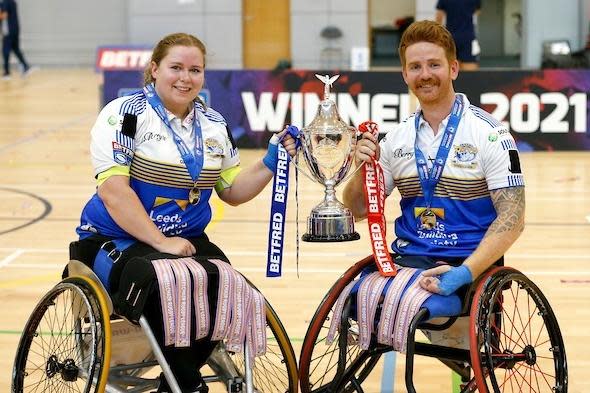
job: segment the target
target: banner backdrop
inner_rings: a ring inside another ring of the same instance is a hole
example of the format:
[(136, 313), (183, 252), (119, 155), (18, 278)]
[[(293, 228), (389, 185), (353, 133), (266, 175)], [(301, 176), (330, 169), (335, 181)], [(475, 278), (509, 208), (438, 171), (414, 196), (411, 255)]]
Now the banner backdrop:
[[(522, 151), (537, 150), (590, 150), (590, 139), (588, 109), (588, 92), (590, 88), (590, 70), (501, 71), (483, 71), (463, 72), (455, 83), (456, 91), (466, 93), (472, 104), (482, 107), (508, 126)], [(315, 115), (323, 90), (323, 83), (315, 77), (315, 73), (327, 73), (322, 71), (290, 70), (280, 72), (237, 70), (219, 71), (206, 71), (206, 83), (202, 95), (203, 99), (226, 118), (239, 147), (265, 147), (271, 133), (281, 130), (286, 123), (301, 127), (309, 123)], [(387, 132), (410, 114), (413, 109), (407, 88), (399, 71), (387, 72), (341, 72), (332, 89), (340, 114), (344, 121), (356, 126), (369, 119), (379, 124), (381, 132)], [(124, 69), (118, 71), (112, 68), (104, 71), (103, 105), (116, 97), (140, 89), (142, 81), (142, 66), (131, 72), (127, 62)]]

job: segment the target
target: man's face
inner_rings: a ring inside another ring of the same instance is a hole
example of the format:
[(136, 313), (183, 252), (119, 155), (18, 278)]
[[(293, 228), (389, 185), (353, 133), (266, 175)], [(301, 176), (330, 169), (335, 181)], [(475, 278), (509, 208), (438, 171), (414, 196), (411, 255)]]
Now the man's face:
[(420, 42), (411, 45), (406, 48), (405, 57), (405, 65), (402, 72), (404, 80), (410, 89), (416, 96), (422, 106), (425, 104), (434, 104), (447, 97), (453, 92), (452, 81), (457, 78), (459, 66), (456, 59), (449, 64), (443, 48), (435, 44), (427, 42)]

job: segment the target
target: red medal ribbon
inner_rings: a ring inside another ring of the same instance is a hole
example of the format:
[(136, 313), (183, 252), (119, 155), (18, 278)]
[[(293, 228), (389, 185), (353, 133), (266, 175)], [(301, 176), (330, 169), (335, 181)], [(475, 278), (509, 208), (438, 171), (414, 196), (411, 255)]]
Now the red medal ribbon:
[[(366, 162), (362, 169), (364, 180), (364, 188), (365, 199), (367, 206), (367, 218), (369, 227), (369, 231), (375, 262), (382, 276), (395, 276), (397, 272), (387, 246), (386, 233), (386, 222), (384, 214), (385, 202), (385, 185), (383, 172), (379, 162), (373, 159), (371, 162)], [(374, 136), (378, 136), (378, 128), (376, 123), (368, 121), (361, 124), (358, 129), (362, 132), (371, 132)]]

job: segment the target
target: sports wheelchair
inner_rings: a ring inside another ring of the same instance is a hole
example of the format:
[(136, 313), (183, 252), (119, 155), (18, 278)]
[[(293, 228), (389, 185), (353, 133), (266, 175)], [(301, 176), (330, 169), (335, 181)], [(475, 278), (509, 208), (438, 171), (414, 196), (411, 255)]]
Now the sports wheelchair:
[[(458, 302), (460, 313), (443, 318), (441, 324), (429, 320), (429, 309), (422, 307), (409, 324), (405, 370), (405, 382), (408, 393), (416, 393), (413, 378), (414, 355), (421, 355), (436, 358), (461, 376), (461, 392), (567, 392), (568, 381), (565, 348), (556, 318), (547, 300), (536, 285), (520, 272), (512, 268), (501, 266), (493, 266), (471, 285), (463, 300)], [(362, 386), (382, 355), (394, 348), (378, 343), (373, 333), (368, 351), (358, 347), (359, 327), (355, 314), (351, 310), (351, 297), (346, 301), (335, 340), (328, 346), (326, 339), (336, 302), (342, 290), (366, 268), (373, 264), (373, 257), (369, 256), (349, 268), (336, 282), (321, 302), (310, 324), (303, 343), (300, 358), (300, 385), (302, 393), (353, 392), (364, 392)], [(469, 317), (469, 349), (464, 349), (415, 341), (415, 335), (417, 328), (425, 332), (443, 332), (454, 324), (458, 317)]]
[[(52, 393), (66, 391), (85, 392), (106, 392), (113, 393), (154, 391), (158, 386), (158, 378), (147, 376), (154, 373), (154, 367), (160, 366), (173, 392), (181, 392), (149, 326), (143, 315), (140, 320), (141, 329), (125, 320), (114, 315), (112, 303), (106, 291), (92, 270), (81, 262), (73, 260), (68, 263), (69, 276), (52, 288), (39, 302), (28, 319), (19, 343), (13, 369), (11, 393), (34, 392)], [(225, 385), (229, 392), (284, 392), (296, 393), (298, 389), (297, 363), (288, 335), (270, 304), (266, 301), (267, 337), (267, 352), (250, 364), (247, 354), (229, 353), (221, 342), (206, 362), (214, 374), (203, 378), (206, 383), (219, 382)], [(129, 363), (122, 364), (116, 359), (126, 359)]]

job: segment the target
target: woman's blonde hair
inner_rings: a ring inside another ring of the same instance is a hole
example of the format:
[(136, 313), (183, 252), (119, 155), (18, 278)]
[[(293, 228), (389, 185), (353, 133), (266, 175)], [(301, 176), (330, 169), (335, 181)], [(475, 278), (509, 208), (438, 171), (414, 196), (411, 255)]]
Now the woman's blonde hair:
[[(159, 66), (162, 60), (169, 52), (170, 48), (177, 46), (196, 47), (202, 52), (204, 61), (203, 67), (205, 66), (206, 54), (206, 48), (202, 41), (192, 35), (185, 33), (174, 33), (166, 36), (159, 41), (153, 50), (151, 58), (144, 71), (144, 84), (147, 85), (155, 82), (151, 72), (152, 64), (153, 62)], [(203, 103), (198, 95), (195, 100), (205, 107), (204, 101)]]

